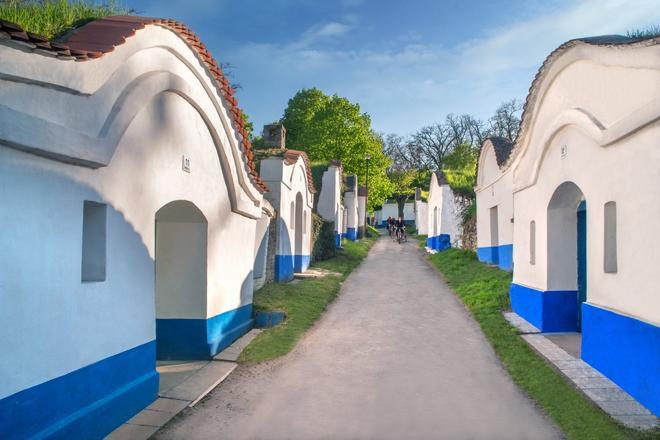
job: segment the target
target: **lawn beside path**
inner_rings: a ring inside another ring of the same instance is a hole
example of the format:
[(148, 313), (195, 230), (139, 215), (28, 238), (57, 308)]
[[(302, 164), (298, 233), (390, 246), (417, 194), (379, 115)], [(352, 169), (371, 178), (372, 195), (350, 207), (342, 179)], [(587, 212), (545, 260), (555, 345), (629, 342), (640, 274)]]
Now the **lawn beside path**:
[(239, 357), (239, 362), (259, 362), (285, 355), (294, 348), (297, 342), (322, 314), (328, 305), (337, 297), (343, 281), (364, 259), (377, 238), (373, 236), (354, 242), (345, 239), (343, 246), (336, 257), (324, 261), (314, 262), (313, 267), (336, 273), (320, 278), (301, 279), (288, 283), (269, 283), (255, 293), (253, 303), (255, 311), (284, 311), (287, 319), (280, 325), (263, 331), (249, 344)]
[[(593, 404), (589, 399), (565, 380), (562, 375), (549, 364), (528, 345), (502, 315), (502, 311), (510, 310), (508, 290), (512, 279), (512, 274), (485, 265), (478, 261), (474, 252), (465, 250), (452, 249), (427, 256), (429, 261), (444, 277), (450, 287), (463, 302), (478, 322), (483, 332), (515, 383), (529, 395), (557, 424), (569, 439), (660, 439), (660, 432), (639, 432), (621, 426)], [(426, 236), (417, 236), (421, 247), (425, 244)]]

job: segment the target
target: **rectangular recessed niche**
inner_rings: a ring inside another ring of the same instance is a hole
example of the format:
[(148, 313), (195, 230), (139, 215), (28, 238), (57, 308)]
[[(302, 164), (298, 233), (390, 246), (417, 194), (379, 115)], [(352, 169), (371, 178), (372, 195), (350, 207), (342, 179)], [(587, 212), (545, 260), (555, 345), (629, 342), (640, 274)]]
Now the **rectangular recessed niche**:
[(618, 269), (617, 259), (616, 214), (616, 202), (611, 201), (604, 204), (604, 273), (616, 273)]
[(107, 205), (91, 201), (84, 201), (83, 214), (82, 261), (81, 282), (94, 282), (105, 281), (106, 277), (106, 231)]
[(530, 248), (530, 264), (535, 266), (535, 262), (536, 234), (535, 221), (531, 221), (530, 224), (530, 242), (529, 240)]

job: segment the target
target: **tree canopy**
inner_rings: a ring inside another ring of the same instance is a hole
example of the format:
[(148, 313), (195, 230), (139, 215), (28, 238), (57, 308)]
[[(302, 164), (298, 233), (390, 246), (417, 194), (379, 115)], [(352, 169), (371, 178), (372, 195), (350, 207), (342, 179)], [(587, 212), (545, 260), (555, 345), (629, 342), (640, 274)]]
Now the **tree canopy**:
[(281, 121), (287, 130), (287, 147), (305, 151), (312, 161), (337, 159), (341, 161), (346, 175), (356, 174), (360, 185), (364, 185), (366, 174), (366, 156), (370, 157), (369, 162), (369, 207), (381, 205), (391, 193), (392, 186), (385, 172), (392, 162), (384, 152), (381, 138), (372, 130), (370, 116), (362, 112), (359, 105), (337, 95), (329, 96), (318, 89), (301, 89), (289, 102)]

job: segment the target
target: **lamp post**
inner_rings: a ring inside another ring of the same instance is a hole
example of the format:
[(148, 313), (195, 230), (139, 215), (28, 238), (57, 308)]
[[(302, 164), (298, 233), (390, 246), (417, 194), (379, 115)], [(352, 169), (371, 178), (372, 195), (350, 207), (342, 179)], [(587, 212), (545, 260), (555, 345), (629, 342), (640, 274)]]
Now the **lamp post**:
[(372, 157), (368, 154), (365, 155), (366, 167), (365, 190), (366, 191), (365, 198), (365, 236), (366, 238), (368, 227), (368, 219), (369, 215), (368, 210), (368, 197), (369, 193), (368, 189), (369, 167), (369, 161)]

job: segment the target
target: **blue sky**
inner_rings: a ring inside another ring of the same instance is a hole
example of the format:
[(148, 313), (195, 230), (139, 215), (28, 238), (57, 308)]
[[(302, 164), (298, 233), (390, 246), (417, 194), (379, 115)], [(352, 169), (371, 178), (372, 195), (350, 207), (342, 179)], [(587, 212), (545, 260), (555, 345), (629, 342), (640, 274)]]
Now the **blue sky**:
[(290, 97), (302, 87), (317, 87), (329, 94), (337, 93), (359, 104), (372, 118), (373, 127), (380, 132), (407, 135), (421, 127), (442, 119), (449, 113), (468, 113), (486, 119), (501, 102), (513, 98), (523, 100), (538, 68), (548, 54), (564, 41), (577, 37), (616, 33), (660, 23), (659, 0), (478, 0), (168, 0), (123, 0), (144, 15), (174, 18), (185, 22), (202, 38), (219, 62), (232, 62), (236, 81), (243, 86), (238, 93), (239, 104), (250, 117), (259, 131), (262, 125), (279, 118)]

